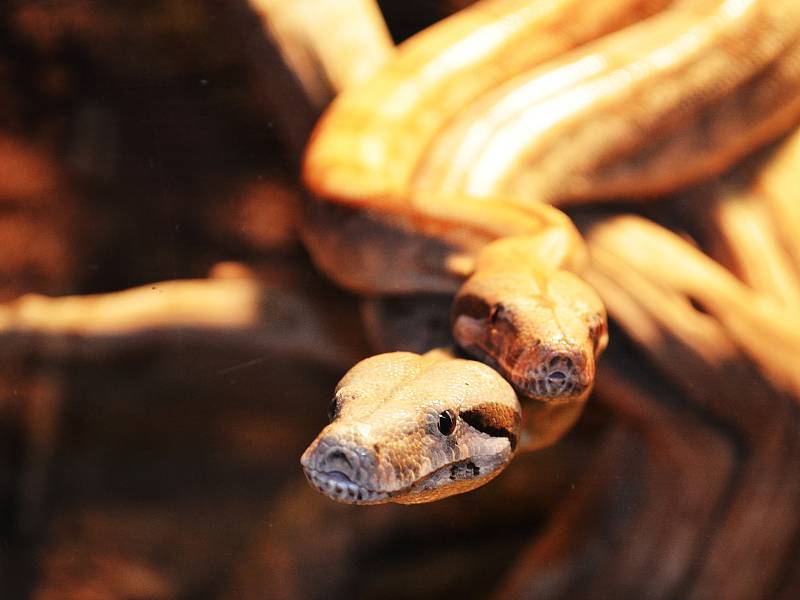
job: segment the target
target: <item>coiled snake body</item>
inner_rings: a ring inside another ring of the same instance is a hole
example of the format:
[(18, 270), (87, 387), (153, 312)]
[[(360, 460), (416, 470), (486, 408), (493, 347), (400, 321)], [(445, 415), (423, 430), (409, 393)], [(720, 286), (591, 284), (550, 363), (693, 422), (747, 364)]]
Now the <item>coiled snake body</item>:
[(626, 0), (588, 4), (576, 0), (496, 1), (477, 5), (410, 40), (375, 78), (342, 94), (324, 116), (311, 141), (305, 163), (305, 182), (318, 199), (308, 206), (305, 241), (319, 267), (344, 286), (372, 295), (426, 292), (453, 292), (452, 332), (459, 349), (480, 362), (437, 349), (427, 354), (390, 353), (363, 360), (341, 380), (331, 405), (332, 421), (303, 454), (302, 463), (311, 484), (333, 499), (349, 503), (424, 502), (472, 489), (495, 477), (518, 451), (553, 444), (576, 421), (593, 384), (596, 360), (606, 344), (606, 316), (601, 300), (579, 276), (588, 259), (581, 238), (567, 217), (550, 204), (650, 197), (719, 173), (793, 125), (800, 115), (800, 4), (789, 0)]

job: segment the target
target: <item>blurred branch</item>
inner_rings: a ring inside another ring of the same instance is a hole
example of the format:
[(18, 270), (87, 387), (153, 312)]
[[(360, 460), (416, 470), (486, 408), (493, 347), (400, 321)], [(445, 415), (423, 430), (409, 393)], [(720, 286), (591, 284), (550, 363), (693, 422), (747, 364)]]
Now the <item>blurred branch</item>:
[(81, 296), (51, 297), (35, 294), (27, 294), (0, 307), (0, 356), (28, 353), (57, 358), (83, 357), (96, 358), (145, 344), (168, 343), (170, 338), (184, 340), (194, 337), (198, 343), (217, 344), (226, 343), (285, 356), (301, 357), (338, 367), (349, 365), (364, 354), (358, 336), (357, 312), (350, 316), (331, 307), (320, 306), (319, 301), (295, 291), (263, 286), (249, 278), (165, 281), (113, 293)]

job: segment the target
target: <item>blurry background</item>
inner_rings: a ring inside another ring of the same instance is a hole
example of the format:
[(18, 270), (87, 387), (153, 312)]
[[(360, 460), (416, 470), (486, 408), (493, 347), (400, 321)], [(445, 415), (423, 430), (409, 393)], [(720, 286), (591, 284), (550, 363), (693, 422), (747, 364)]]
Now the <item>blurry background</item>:
[[(337, 90), (349, 86), (347, 67), (372, 68), (391, 52), (391, 41), (377, 12), (370, 29), (315, 18), (352, 5), (375, 9), (367, 0), (9, 0), (0, 11), (0, 599), (91, 600), (486, 597), (492, 590), (513, 598), (771, 598), (795, 600), (800, 589), (800, 376), (796, 367), (800, 357), (800, 136), (791, 117), (784, 125), (788, 135), (713, 180), (640, 205), (615, 203), (571, 209), (593, 255), (589, 277), (610, 308), (612, 341), (602, 360), (592, 401), (575, 430), (550, 450), (519, 456), (497, 480), (473, 493), (422, 506), (349, 507), (332, 503), (305, 484), (298, 457), (323, 425), (330, 392), (345, 370), (372, 351), (361, 323), (361, 300), (335, 287), (316, 272), (297, 237), (303, 192), (297, 183), (302, 151), (314, 121)], [(380, 1), (394, 43), (447, 16), (470, 2), (440, 0)], [(764, 107), (734, 122), (742, 136), (775, 106), (791, 106), (799, 75), (796, 50), (780, 63), (792, 77), (776, 86), (751, 85)], [(371, 308), (392, 315), (393, 335), (416, 331), (419, 304), (395, 298)], [(442, 298), (429, 297), (424, 344), (442, 332)], [(302, 4), (306, 37), (296, 37), (286, 16)], [(737, 6), (787, 8), (777, 0), (754, 0)], [(748, 105), (747, 93), (722, 100)]]
[[(324, 422), (328, 397), (343, 371), (369, 350), (360, 327), (357, 300), (329, 284), (315, 272), (296, 237), (298, 148), (281, 106), (293, 92), (258, 65), (259, 30), (247, 5), (230, 0), (152, 0), (125, 2), (11, 0), (0, 7), (0, 302), (33, 292), (55, 296), (109, 292), (166, 280), (251, 274), (276, 293), (290, 318), (277, 320), (303, 333), (311, 321), (310, 344), (283, 352), (279, 336), (264, 340), (193, 335), (180, 329), (98, 349), (38, 339), (2, 337), (0, 353), (0, 598), (103, 599), (355, 597), (418, 597), (444, 593), (478, 598), (497, 586), (554, 505), (572, 490), (605, 418), (597, 407), (557, 449), (521, 458), (494, 484), (469, 495), (426, 506), (354, 508), (334, 505), (305, 484), (298, 460)], [(387, 1), (380, 4), (396, 42), (466, 4), (458, 1)]]

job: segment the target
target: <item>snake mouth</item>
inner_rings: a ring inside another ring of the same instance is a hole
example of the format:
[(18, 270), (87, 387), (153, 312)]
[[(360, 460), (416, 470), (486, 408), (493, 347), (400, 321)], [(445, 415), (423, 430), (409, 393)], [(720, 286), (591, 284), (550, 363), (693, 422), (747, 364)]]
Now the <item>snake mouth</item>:
[(371, 490), (354, 482), (346, 475), (339, 471), (321, 471), (309, 468), (303, 469), (310, 484), (323, 494), (336, 501), (349, 504), (370, 504), (379, 503), (389, 498), (389, 493)]

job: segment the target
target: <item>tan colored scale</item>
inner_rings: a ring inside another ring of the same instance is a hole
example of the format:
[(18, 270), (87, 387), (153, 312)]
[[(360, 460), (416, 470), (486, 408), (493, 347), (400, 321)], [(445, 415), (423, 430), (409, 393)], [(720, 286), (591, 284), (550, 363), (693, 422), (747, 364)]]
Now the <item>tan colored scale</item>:
[[(800, 4), (779, 0), (714, 0), (579, 2), (573, 0), (482, 2), (410, 39), (373, 78), (344, 92), (321, 119), (307, 150), (303, 179), (317, 198), (308, 203), (304, 239), (317, 265), (339, 283), (363, 294), (453, 293), (452, 331), (458, 350), (492, 367), (498, 382), (506, 380), (522, 401), (524, 429), (520, 444), (507, 444), (495, 468), (501, 471), (518, 448), (531, 449), (555, 443), (577, 419), (594, 382), (596, 360), (606, 344), (606, 315), (598, 295), (580, 278), (586, 266), (586, 249), (570, 219), (549, 205), (619, 197), (640, 198), (669, 192), (719, 173), (800, 121)], [(391, 378), (393, 360), (428, 366), (432, 356), (382, 355), (358, 364), (340, 385), (361, 390), (341, 405), (394, 406), (393, 416), (381, 413), (385, 427), (366, 427), (371, 418), (353, 409), (343, 410), (305, 453), (302, 461), (312, 484), (333, 498), (344, 502), (429, 501), (464, 491), (476, 466), (475, 484), (482, 483), (488, 459), (483, 447), (431, 461), (433, 449), (479, 433), (496, 442), (510, 439), (509, 426), (493, 426), (489, 411), (480, 418), (452, 391), (472, 377), (472, 361), (435, 354), (436, 361), (455, 366), (438, 371), (448, 385), (419, 371), (423, 385), (412, 378), (400, 386), (368, 392), (370, 382)], [(390, 462), (373, 461), (383, 475), (360, 475), (353, 458), (393, 438)], [(775, 326), (770, 317), (753, 311), (753, 320), (741, 327)], [(631, 257), (648, 250), (632, 229)], [(443, 426), (432, 428), (433, 405)], [(431, 469), (407, 469), (427, 460)], [(397, 473), (417, 473), (410, 481)]]

